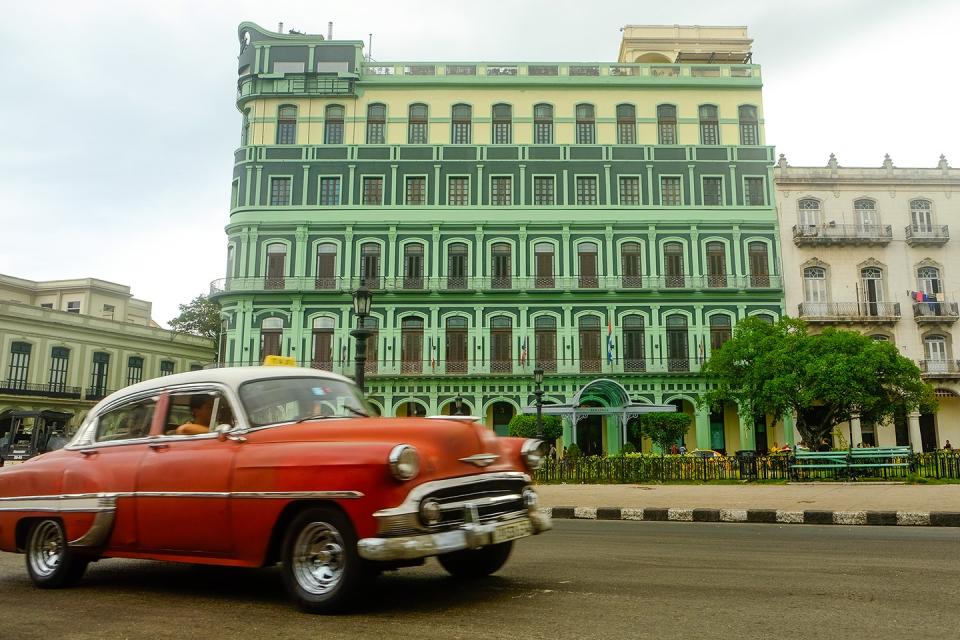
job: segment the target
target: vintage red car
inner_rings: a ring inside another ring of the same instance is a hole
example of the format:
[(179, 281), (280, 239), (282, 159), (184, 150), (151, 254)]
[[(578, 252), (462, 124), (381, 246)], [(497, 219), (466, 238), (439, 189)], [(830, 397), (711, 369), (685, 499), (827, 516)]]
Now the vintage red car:
[(476, 577), (495, 573), (507, 560), (514, 540), (550, 529), (550, 519), (540, 511), (529, 473), (538, 466), (545, 451), (540, 441), (500, 437), (472, 419), (371, 418), (369, 406), (351, 380), (329, 373), (289, 367), (253, 367), (195, 371), (135, 384), (104, 399), (90, 413), (66, 447), (0, 471), (0, 550), (25, 554), (28, 574), (39, 588), (64, 587), (80, 579), (89, 562), (109, 556), (257, 568), (281, 562), (285, 585), (296, 604), (310, 612), (332, 612), (348, 606), (369, 579), (383, 570), (415, 565), (434, 555), (453, 576)]

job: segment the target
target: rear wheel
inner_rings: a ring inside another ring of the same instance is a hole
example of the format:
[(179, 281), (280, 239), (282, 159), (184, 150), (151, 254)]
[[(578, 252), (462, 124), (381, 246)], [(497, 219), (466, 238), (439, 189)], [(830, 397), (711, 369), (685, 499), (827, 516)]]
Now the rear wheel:
[(445, 570), (456, 578), (473, 579), (489, 576), (499, 570), (506, 562), (512, 550), (513, 541), (506, 542), (477, 549), (467, 549), (438, 556), (438, 560)]
[(353, 602), (369, 574), (357, 551), (357, 538), (349, 519), (342, 513), (332, 508), (318, 507), (305, 510), (296, 516), (290, 524), (283, 541), (283, 578), (287, 591), (300, 609), (312, 613), (334, 613), (344, 610)]
[(83, 576), (90, 559), (79, 556), (68, 547), (64, 527), (59, 520), (47, 519), (35, 522), (28, 533), (25, 558), (28, 573), (35, 586), (42, 588), (60, 588), (73, 585)]

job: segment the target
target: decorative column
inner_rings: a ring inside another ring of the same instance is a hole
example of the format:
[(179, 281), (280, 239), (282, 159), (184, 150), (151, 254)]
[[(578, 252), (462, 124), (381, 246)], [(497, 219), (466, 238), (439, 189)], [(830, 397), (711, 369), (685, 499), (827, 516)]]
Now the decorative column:
[(711, 449), (710, 408), (707, 406), (697, 406), (695, 412), (695, 421), (696, 447), (699, 449)]
[(920, 413), (915, 411), (908, 414), (909, 434), (910, 444), (916, 454), (923, 451), (922, 442), (922, 438), (919, 419), (920, 419)]
[(740, 450), (755, 450), (756, 446), (754, 428), (752, 418), (749, 414), (745, 415), (743, 409), (738, 406), (738, 417), (740, 429)]
[(862, 443), (862, 433), (861, 420), (859, 415), (850, 418), (850, 426), (849, 433), (850, 441), (849, 446), (852, 448), (856, 448), (858, 444)]
[(782, 416), (782, 420), (786, 444), (792, 447), (802, 439), (795, 425), (795, 422), (792, 414), (788, 413)]

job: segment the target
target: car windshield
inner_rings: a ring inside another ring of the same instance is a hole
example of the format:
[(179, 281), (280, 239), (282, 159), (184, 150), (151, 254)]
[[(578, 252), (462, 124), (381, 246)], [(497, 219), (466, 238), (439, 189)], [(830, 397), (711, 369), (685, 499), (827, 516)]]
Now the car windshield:
[(298, 421), (311, 418), (348, 418), (371, 415), (371, 409), (359, 391), (352, 383), (318, 377), (292, 377), (263, 379), (244, 383), (238, 392), (252, 427)]

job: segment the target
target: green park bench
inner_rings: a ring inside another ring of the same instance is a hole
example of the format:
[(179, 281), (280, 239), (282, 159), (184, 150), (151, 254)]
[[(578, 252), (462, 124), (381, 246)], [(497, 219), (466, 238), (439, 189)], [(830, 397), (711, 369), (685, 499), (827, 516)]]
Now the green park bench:
[(842, 469), (847, 471), (847, 475), (851, 478), (856, 478), (858, 469), (904, 469), (909, 470), (911, 466), (912, 448), (908, 446), (857, 448), (846, 450), (822, 452), (798, 450), (794, 453), (794, 462), (790, 465), (792, 477), (798, 478), (801, 471), (834, 470)]

